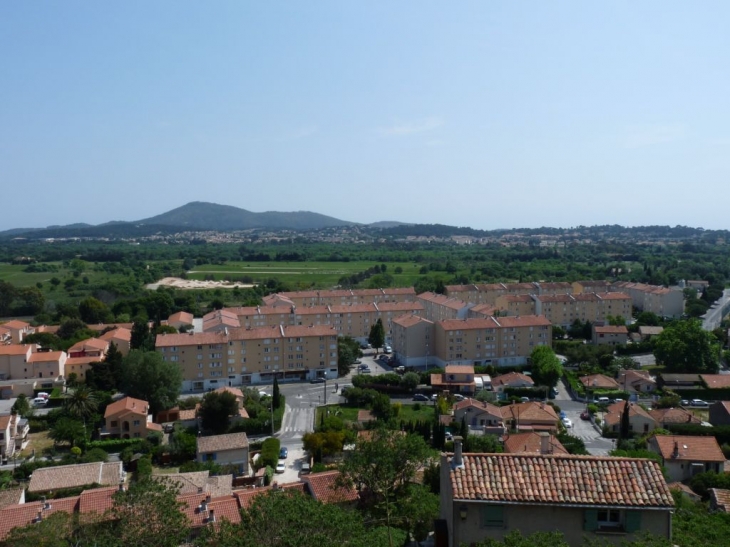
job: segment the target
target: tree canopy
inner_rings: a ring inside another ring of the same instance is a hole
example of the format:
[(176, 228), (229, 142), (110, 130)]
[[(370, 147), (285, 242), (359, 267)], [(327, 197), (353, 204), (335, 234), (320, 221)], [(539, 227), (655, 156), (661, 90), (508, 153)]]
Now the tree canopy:
[(234, 415), (238, 413), (238, 400), (231, 392), (219, 392), (213, 391), (205, 395), (201, 404), (200, 411), (201, 420), (203, 429), (213, 434), (223, 434), (228, 430), (230, 422), (230, 416)]
[(532, 351), (530, 357), (532, 368), (532, 377), (536, 384), (545, 386), (554, 387), (562, 376), (563, 372), (562, 364), (553, 351), (549, 346), (537, 346)]
[(383, 324), (381, 319), (378, 319), (376, 323), (372, 325), (369, 334), (368, 341), (374, 349), (378, 349), (384, 346), (385, 340), (385, 333)]
[(719, 368), (719, 349), (717, 341), (711, 333), (702, 329), (700, 320), (691, 319), (673, 322), (664, 328), (663, 332), (655, 338), (654, 353), (658, 362), (666, 367), (668, 371), (678, 373), (716, 373)]
[(147, 401), (153, 414), (174, 406), (180, 393), (182, 381), (182, 375), (179, 367), (175, 362), (164, 361), (159, 353), (154, 351), (131, 350), (122, 362), (121, 377), (122, 390), (129, 396)]

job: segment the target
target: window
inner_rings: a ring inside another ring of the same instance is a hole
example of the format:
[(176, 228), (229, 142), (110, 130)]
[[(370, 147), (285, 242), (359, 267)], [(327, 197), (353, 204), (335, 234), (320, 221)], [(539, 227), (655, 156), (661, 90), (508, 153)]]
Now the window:
[(139, 426), (140, 424), (140, 420), (134, 420), (133, 423), (134, 426)]
[(500, 527), (504, 526), (504, 507), (499, 505), (486, 505), (481, 508), (481, 527)]
[[(110, 427), (118, 427), (118, 421), (111, 421), (110, 423)], [(2, 435), (1, 432), (0, 435)], [(1, 436), (0, 438), (2, 438)]]

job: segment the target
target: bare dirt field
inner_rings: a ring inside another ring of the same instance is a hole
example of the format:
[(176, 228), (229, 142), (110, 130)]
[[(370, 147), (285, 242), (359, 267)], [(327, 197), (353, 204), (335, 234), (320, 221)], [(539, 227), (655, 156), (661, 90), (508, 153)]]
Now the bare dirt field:
[(209, 281), (189, 279), (184, 279), (176, 277), (166, 277), (155, 283), (149, 284), (144, 287), (150, 290), (155, 290), (160, 286), (170, 286), (179, 289), (209, 289), (222, 288), (226, 289), (241, 288), (251, 288), (255, 286), (254, 284), (248, 284), (236, 282), (216, 281)]

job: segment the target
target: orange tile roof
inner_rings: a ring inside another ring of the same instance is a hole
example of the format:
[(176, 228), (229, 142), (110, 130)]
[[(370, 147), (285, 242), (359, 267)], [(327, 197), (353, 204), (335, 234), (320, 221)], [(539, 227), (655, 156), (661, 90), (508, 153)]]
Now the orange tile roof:
[(121, 340), (128, 342), (132, 341), (131, 340), (131, 330), (121, 327), (120, 327), (106, 333), (100, 336), (99, 339), (109, 342), (113, 341), (114, 339)]
[[(625, 402), (617, 402), (608, 406), (604, 414), (604, 421), (609, 426), (620, 424), (622, 415), (625, 409)], [(629, 420), (634, 417), (639, 416), (651, 421), (655, 421), (651, 415), (638, 404), (631, 402), (629, 404)]]
[(83, 351), (99, 351), (104, 352), (108, 349), (109, 343), (105, 340), (94, 338), (90, 338), (85, 340), (80, 341), (73, 345), (68, 351), (69, 353)]
[(548, 425), (557, 426), (559, 419), (555, 411), (551, 406), (541, 402), (523, 402), (521, 403), (514, 403), (507, 406), (501, 407), (504, 420), (513, 419), (520, 425)]
[(0, 355), (27, 355), (33, 347), (29, 345), (13, 344), (7, 345), (0, 345)]
[[(0, 541), (4, 540), (13, 528), (26, 526), (33, 523), (42, 507), (42, 502), (38, 501), (5, 507), (0, 512)], [(72, 515), (76, 510), (79, 498), (78, 497), (56, 499), (50, 500), (50, 508), (41, 512), (46, 517), (56, 512), (65, 512)]]
[(125, 411), (137, 413), (146, 416), (149, 409), (149, 405), (147, 401), (142, 400), (129, 397), (125, 397), (117, 401), (107, 405), (104, 416), (106, 418)]
[[(0, 509), (1, 509), (7, 506), (14, 505), (20, 503), (21, 498), (23, 494), (23, 488), (8, 488), (6, 489), (0, 489)], [(0, 429), (2, 429), (1, 425)]]
[(407, 314), (398, 317), (393, 320), (393, 323), (405, 328), (408, 328), (421, 323), (433, 324), (433, 322), (420, 316), (411, 314)]
[(303, 476), (303, 480), (307, 485), (312, 496), (317, 500), (323, 503), (341, 503), (357, 500), (358, 494), (356, 490), (338, 486), (336, 481), (340, 476), (340, 472), (335, 470), (317, 473), (313, 473)]
[[(520, 454), (542, 454), (542, 435), (533, 431), (506, 435), (504, 441), (504, 449), (505, 453)], [(556, 437), (551, 434), (545, 433), (548, 437), (548, 449), (550, 454), (561, 455), (567, 455), (569, 453)]]
[(32, 353), (28, 359), (28, 363), (49, 362), (56, 362), (61, 361), (66, 352), (60, 351), (51, 351), (49, 352), (38, 352)]
[(280, 484), (275, 483), (272, 485), (261, 488), (256, 488), (241, 490), (236, 490), (232, 493), (238, 500), (239, 504), (242, 509), (248, 509), (251, 505), (255, 497), (257, 496), (273, 490), (297, 491), (303, 494), (307, 494), (307, 485), (302, 481), (292, 483)]
[(230, 434), (216, 435), (205, 437), (199, 437), (197, 440), (197, 453), (207, 453), (231, 450), (236, 450), (249, 447), (249, 443), (246, 433), (232, 433)]
[(484, 412), (488, 412), (490, 414), (501, 417), (502, 413), (501, 408), (488, 402), (483, 402), (476, 399), (466, 398), (452, 405), (455, 412), (467, 408), (472, 407)]
[(124, 472), (122, 468), (122, 462), (95, 462), (91, 463), (49, 467), (37, 469), (33, 473), (28, 488), (28, 492), (41, 492), (71, 488), (95, 484), (106, 486), (111, 485), (117, 485), (124, 476)]
[(596, 333), (603, 334), (628, 334), (628, 329), (624, 326), (618, 326), (608, 325), (606, 326), (595, 326), (594, 329)]
[(168, 323), (179, 322), (189, 324), (193, 324), (194, 316), (190, 312), (181, 311), (171, 315), (168, 319)]
[(79, 513), (86, 514), (94, 512), (101, 514), (113, 507), (113, 496), (115, 492), (119, 491), (119, 486), (111, 486), (113, 487), (100, 488), (88, 490), (84, 490), (80, 495), (78, 509)]
[(651, 460), (611, 457), (502, 454), (466, 454), (462, 455), (464, 467), (449, 470), (454, 500), (470, 500), (532, 504), (580, 505), (672, 508), (674, 502), (657, 462)]
[(708, 490), (713, 507), (726, 513), (730, 512), (730, 490), (725, 489), (711, 488)]
[[(703, 436), (656, 435), (650, 439), (650, 447), (653, 443), (658, 449), (660, 454), (665, 460), (674, 461), (684, 461), (725, 462), (725, 458), (723, 453), (719, 446), (715, 437)], [(677, 449), (677, 457), (674, 457), (675, 445)]]
[(602, 374), (594, 374), (585, 376), (579, 378), (580, 382), (586, 387), (590, 388), (617, 389), (619, 388), (619, 383), (614, 379)]
[(217, 393), (230, 393), (236, 397), (237, 398), (243, 398), (244, 396), (242, 391), (238, 388), (226, 386), (224, 386), (213, 390)]
[(17, 320), (12, 320), (2, 324), (3, 327), (14, 330), (21, 330), (30, 327), (30, 324), (23, 321)]
[(474, 365), (462, 365), (450, 364), (452, 365), (447, 364), (445, 367), (445, 374), (474, 374)]
[(682, 408), (666, 408), (662, 409), (656, 409), (649, 411), (649, 413), (659, 425), (668, 424), (674, 424), (687, 423), (702, 424), (701, 420), (692, 413)]
[(515, 383), (527, 383), (531, 385), (534, 385), (532, 378), (524, 374), (516, 372), (512, 372), (508, 373), (492, 378), (492, 387), (509, 386)]
[(366, 422), (373, 421), (376, 419), (375, 417), (370, 410), (360, 410), (358, 411), (357, 420), (359, 422)]
[[(227, 520), (233, 523), (239, 523), (241, 519), (239, 502), (237, 497), (233, 495), (207, 498), (205, 494), (192, 493), (178, 496), (177, 500), (182, 504), (181, 510), (186, 516), (189, 522), (192, 527), (199, 527), (213, 523), (211, 522), (212, 514), (215, 519), (214, 523), (219, 523), (223, 520)], [(203, 504), (205, 508), (200, 508)]]
[(700, 376), (709, 389), (722, 389), (730, 387), (730, 375), (712, 374), (704, 374)]

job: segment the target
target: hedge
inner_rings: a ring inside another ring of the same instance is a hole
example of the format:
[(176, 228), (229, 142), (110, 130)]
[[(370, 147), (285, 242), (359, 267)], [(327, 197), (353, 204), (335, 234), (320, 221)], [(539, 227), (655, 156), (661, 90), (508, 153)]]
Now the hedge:
[(280, 450), (280, 440), (276, 438), (270, 438), (263, 441), (261, 452), (262, 464), (270, 467), (275, 468), (278, 462)]
[(133, 439), (114, 439), (91, 441), (86, 444), (86, 449), (89, 450), (93, 448), (100, 448), (107, 452), (107, 453), (120, 451), (127, 447), (132, 446), (136, 444), (140, 444), (143, 439), (139, 438)]
[(722, 445), (730, 442), (730, 426), (713, 426), (709, 427), (696, 424), (681, 423), (683, 424), (667, 424), (667, 428), (671, 433), (679, 435), (696, 436), (714, 436), (719, 444)]

